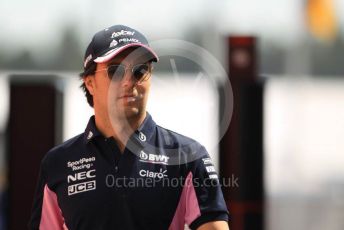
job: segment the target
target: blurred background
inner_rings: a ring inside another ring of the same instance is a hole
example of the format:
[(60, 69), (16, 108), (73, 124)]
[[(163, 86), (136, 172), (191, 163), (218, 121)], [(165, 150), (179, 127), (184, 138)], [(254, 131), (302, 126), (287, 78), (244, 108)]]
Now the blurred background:
[[(84, 52), (94, 33), (106, 27), (116, 24), (128, 25), (144, 33), (150, 41), (173, 39), (189, 42), (207, 51), (207, 58), (201, 55), (194, 60), (174, 55), (166, 56), (156, 65), (148, 110), (156, 121), (163, 126), (189, 136), (204, 144), (213, 158), (222, 178), (238, 176), (239, 187), (223, 188), (227, 204), (231, 213), (231, 229), (237, 230), (246, 229), (316, 229), (340, 230), (344, 229), (344, 100), (344, 0), (262, 0), (258, 1), (240, 0), (193, 0), (185, 1), (131, 0), (125, 1), (111, 0), (41, 1), (1, 0), (0, 6), (0, 229), (25, 229), (29, 215), (41, 157), (52, 147), (83, 131), (92, 112), (81, 90), (78, 75), (82, 70)], [(209, 55), (217, 60), (228, 74), (223, 76), (231, 81), (231, 89), (224, 88), (220, 80), (212, 81), (211, 76), (200, 78), (199, 72), (206, 72), (199, 63), (207, 62)], [(234, 101), (224, 99), (225, 90), (230, 90)], [(221, 127), (223, 117), (231, 122), (229, 127)], [(226, 104), (233, 109), (228, 113), (223, 112)], [(223, 130), (228, 130), (223, 137)]]

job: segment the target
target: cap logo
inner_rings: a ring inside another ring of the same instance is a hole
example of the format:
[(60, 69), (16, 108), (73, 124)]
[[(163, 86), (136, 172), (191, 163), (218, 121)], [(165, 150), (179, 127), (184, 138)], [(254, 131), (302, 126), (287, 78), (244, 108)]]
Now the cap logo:
[(132, 38), (122, 38), (118, 40), (120, 41), (118, 42), (126, 42), (129, 43), (127, 42), (141, 43), (138, 39)]
[(113, 40), (110, 44), (109, 48), (116, 46), (118, 43), (116, 40)]
[(111, 38), (113, 38), (124, 35), (128, 35), (133, 36), (135, 33), (135, 31), (130, 31), (122, 30), (118, 32), (113, 32), (111, 36)]
[(88, 63), (92, 58), (92, 54), (91, 54), (85, 59), (84, 63), (84, 67), (86, 67)]

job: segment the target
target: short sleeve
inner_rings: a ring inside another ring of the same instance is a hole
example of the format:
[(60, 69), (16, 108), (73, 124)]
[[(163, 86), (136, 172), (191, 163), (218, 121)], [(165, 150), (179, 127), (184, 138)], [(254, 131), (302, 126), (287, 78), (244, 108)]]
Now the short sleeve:
[(199, 153), (201, 157), (193, 162), (192, 169), (188, 176), (189, 179), (186, 183), (188, 191), (186, 202), (186, 222), (191, 229), (196, 229), (201, 225), (208, 222), (221, 220), (228, 221), (229, 215), (228, 210), (223, 195), (219, 179), (211, 158), (203, 146), (202, 146)]
[(41, 229), (39, 230), (53, 229), (60, 230), (67, 229), (60, 209), (58, 204), (57, 197), (54, 191), (50, 190), (48, 186), (46, 176), (46, 172), (44, 169), (44, 159), (41, 164), (36, 190), (34, 198), (30, 220), (28, 225), (28, 229), (32, 230), (36, 230)]

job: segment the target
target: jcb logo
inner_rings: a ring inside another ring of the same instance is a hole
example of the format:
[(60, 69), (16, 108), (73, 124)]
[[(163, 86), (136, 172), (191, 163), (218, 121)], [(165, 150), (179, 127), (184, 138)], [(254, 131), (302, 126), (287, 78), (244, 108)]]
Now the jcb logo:
[(95, 172), (97, 170), (90, 170), (88, 171), (76, 173), (73, 175), (68, 175), (67, 179), (68, 183), (77, 181), (82, 180), (89, 178), (93, 178), (96, 177)]
[(83, 182), (81, 183), (68, 186), (68, 194), (69, 196), (75, 194), (91, 190), (95, 190), (96, 188), (96, 181), (94, 180), (92, 181)]

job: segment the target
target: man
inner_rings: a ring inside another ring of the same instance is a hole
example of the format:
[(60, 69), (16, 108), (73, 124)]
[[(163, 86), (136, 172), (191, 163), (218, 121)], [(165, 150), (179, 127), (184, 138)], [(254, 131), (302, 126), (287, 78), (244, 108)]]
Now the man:
[(183, 229), (186, 223), (191, 229), (208, 230), (217, 230), (228, 229), (228, 212), (221, 191), (215, 171), (208, 154), (203, 146), (191, 139), (156, 125), (146, 108), (153, 62), (158, 62), (158, 56), (150, 47), (145, 37), (139, 32), (127, 26), (117, 25), (105, 29), (95, 34), (85, 53), (84, 64), (84, 71), (81, 75), (83, 82), (83, 87), (88, 102), (94, 109), (95, 115), (91, 117), (85, 132), (50, 150), (42, 161), (38, 185), (31, 218), (29, 225), (29, 229), (83, 229), (95, 230), (100, 229), (138, 229), (161, 230), (165, 229), (176, 230)]

